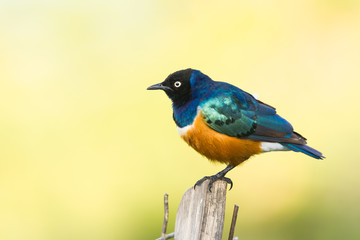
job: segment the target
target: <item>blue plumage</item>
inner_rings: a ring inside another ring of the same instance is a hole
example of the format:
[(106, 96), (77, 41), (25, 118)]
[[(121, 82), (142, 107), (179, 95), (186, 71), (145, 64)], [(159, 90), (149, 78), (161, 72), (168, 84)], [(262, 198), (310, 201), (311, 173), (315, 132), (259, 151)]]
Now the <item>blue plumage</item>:
[(200, 184), (206, 179), (210, 179), (209, 190), (213, 181), (221, 179), (232, 184), (231, 180), (224, 177), (227, 172), (253, 155), (263, 152), (289, 150), (300, 152), (317, 159), (325, 158), (322, 153), (306, 145), (306, 139), (294, 131), (292, 125), (277, 114), (276, 109), (256, 99), (250, 94), (228, 83), (214, 81), (198, 70), (186, 69), (174, 73), (168, 76), (164, 82), (152, 86), (147, 89), (160, 89), (164, 90), (173, 103), (173, 118), (179, 129), (180, 134), (188, 144), (207, 157), (228, 164), (224, 170), (215, 175), (201, 179), (195, 185)]
[(307, 145), (293, 144), (282, 143), (282, 145), (291, 150), (297, 152), (301, 152), (307, 155), (317, 159), (321, 159), (324, 158), (324, 157), (321, 152), (318, 151), (312, 148)]
[(218, 132), (230, 136), (264, 142), (292, 143), (298, 145), (283, 145), (289, 149), (298, 152), (302, 152), (308, 155), (319, 159), (323, 157), (319, 152), (310, 151), (308, 148), (300, 147), (307, 143), (305, 138), (293, 131), (292, 125), (287, 121), (276, 113), (276, 109), (262, 102), (257, 100), (250, 94), (228, 83), (214, 81), (206, 75), (197, 70), (193, 70), (190, 79), (191, 94), (184, 104), (178, 104), (174, 100), (173, 104), (174, 120), (180, 128), (191, 124), (196, 116), (199, 108), (201, 109), (204, 119), (209, 127)]

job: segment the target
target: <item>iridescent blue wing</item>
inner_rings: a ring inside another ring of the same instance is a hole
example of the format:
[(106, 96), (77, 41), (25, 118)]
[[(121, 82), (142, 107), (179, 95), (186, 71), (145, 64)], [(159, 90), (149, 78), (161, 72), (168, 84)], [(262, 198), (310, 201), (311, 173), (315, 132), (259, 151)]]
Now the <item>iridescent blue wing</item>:
[(256, 100), (253, 96), (236, 88), (236, 91), (227, 91), (226, 94), (218, 94), (207, 99), (200, 104), (202, 116), (209, 127), (218, 132), (229, 136), (254, 140), (258, 141), (279, 142), (304, 144), (306, 139), (293, 131), (293, 128), (290, 123), (276, 114), (275, 108)]

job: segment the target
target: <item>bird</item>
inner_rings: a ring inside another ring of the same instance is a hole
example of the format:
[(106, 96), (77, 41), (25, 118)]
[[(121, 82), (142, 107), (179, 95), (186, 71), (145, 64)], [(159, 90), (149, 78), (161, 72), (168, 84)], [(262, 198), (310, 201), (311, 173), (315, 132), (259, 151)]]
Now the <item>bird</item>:
[(223, 180), (230, 184), (230, 190), (233, 186), (232, 179), (225, 177), (228, 172), (251, 157), (257, 154), (274, 151), (292, 151), (302, 153), (319, 160), (325, 158), (322, 153), (307, 145), (306, 138), (294, 131), (292, 125), (278, 114), (275, 108), (257, 99), (251, 94), (235, 86), (225, 82), (215, 81), (200, 71), (189, 68), (171, 73), (163, 82), (150, 86), (146, 90), (163, 90), (172, 102), (173, 118), (180, 136), (186, 143), (211, 161), (226, 164), (226, 168), (214, 175), (203, 177), (195, 183), (194, 188), (202, 184), (205, 180), (210, 179), (208, 187), (210, 192), (214, 181)]

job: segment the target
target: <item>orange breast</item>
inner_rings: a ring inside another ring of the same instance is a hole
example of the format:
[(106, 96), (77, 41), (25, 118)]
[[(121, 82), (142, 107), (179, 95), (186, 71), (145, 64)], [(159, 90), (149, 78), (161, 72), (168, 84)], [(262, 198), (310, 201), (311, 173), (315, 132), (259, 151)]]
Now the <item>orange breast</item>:
[(208, 127), (204, 122), (201, 114), (197, 114), (199, 115), (196, 117), (192, 126), (186, 133), (181, 136), (188, 144), (201, 154), (207, 157), (208, 159), (221, 162), (226, 164), (235, 166), (239, 164), (247, 159), (251, 156), (258, 153), (262, 152), (260, 146), (260, 142), (250, 140), (240, 139), (235, 137), (231, 137), (217, 132)]

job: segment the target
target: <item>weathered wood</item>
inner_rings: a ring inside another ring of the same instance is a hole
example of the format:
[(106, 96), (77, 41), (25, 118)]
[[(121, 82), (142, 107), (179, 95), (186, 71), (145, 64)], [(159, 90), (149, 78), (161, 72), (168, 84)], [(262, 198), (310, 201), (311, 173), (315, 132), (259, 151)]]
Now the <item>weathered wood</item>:
[(175, 225), (175, 240), (222, 240), (222, 235), (224, 222), (227, 184), (225, 181), (216, 181), (212, 187), (212, 192), (209, 192), (208, 187), (209, 179), (201, 184), (201, 186), (197, 186), (196, 189), (190, 188), (184, 194), (178, 208)]
[(168, 199), (168, 195), (169, 194), (165, 193), (164, 198), (164, 218), (163, 222), (162, 231), (161, 237), (164, 238), (165, 238), (166, 234), (168, 220), (169, 216)]
[(229, 237), (228, 240), (233, 240), (233, 239), (235, 228), (237, 218), (238, 210), (239, 209), (238, 205), (234, 205), (233, 216), (232, 215), (232, 220), (229, 233)]
[(163, 237), (161, 237), (155, 240), (165, 240), (174, 238), (174, 233), (175, 235), (174, 231), (173, 233), (168, 234)]

